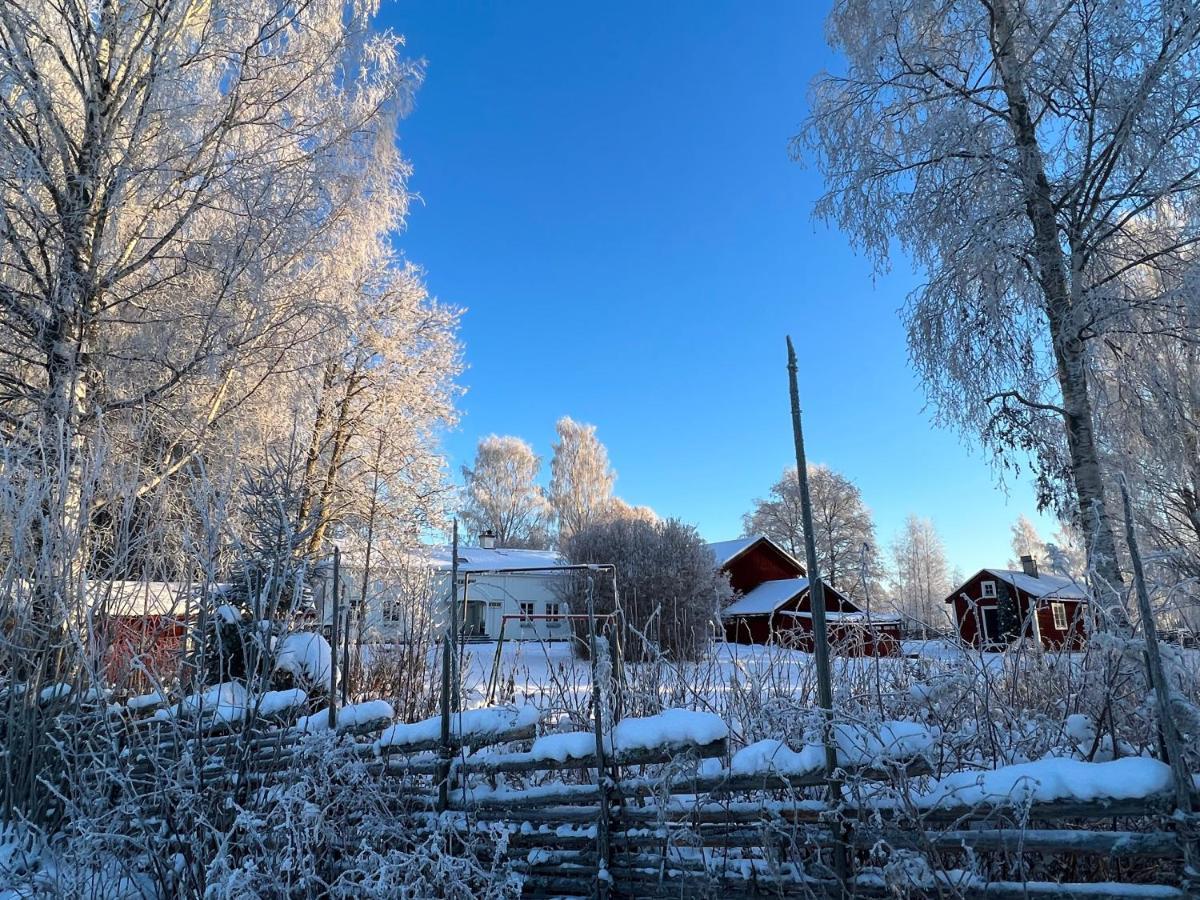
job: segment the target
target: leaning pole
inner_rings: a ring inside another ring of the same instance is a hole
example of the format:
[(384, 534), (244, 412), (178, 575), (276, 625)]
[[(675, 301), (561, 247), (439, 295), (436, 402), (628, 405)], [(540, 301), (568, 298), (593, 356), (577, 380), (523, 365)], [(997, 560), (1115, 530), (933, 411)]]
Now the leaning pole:
[[(790, 399), (798, 482), (800, 488), (801, 510), (813, 632), (813, 646), (819, 704), (821, 711), (826, 776), (835, 799), (840, 793), (840, 785), (834, 777), (838, 765), (836, 743), (832, 725), (833, 709), (831, 669), (824, 591), (816, 553), (812, 519), (812, 512), (797, 381), (797, 361), (793, 344), (789, 335), (786, 339), (787, 346)], [(835, 849), (836, 874), (844, 881), (846, 874), (846, 859), (843, 846)]]

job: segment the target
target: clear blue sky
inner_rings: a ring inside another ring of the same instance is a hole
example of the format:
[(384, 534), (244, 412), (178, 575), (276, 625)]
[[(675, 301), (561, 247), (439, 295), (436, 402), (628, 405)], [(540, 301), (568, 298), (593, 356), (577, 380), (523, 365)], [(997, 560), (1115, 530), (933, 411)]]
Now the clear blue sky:
[(897, 312), (915, 279), (905, 265), (878, 279), (840, 233), (812, 220), (812, 204), (822, 188), (816, 170), (788, 160), (787, 144), (805, 116), (807, 84), (820, 69), (836, 64), (823, 40), (824, 4), (801, 2), (617, 2), (602, 4), (425, 0), (384, 5), (382, 19), (407, 36), (409, 54), (428, 63), (427, 78), (401, 131), (401, 148), (415, 168), (411, 186), (419, 195), (399, 244), (408, 258), (426, 269), (429, 287), (441, 300), (466, 308), (461, 335), (467, 351), (461, 427), (445, 441), (456, 474), (480, 437), (493, 432), (523, 436), (548, 460), (555, 419), (565, 414), (596, 424), (619, 476), (616, 490), (624, 499), (694, 523), (712, 540), (739, 535), (741, 516), (792, 460), (783, 335), (790, 333), (801, 348), (801, 394), (810, 459), (841, 470), (860, 485), (885, 546), (910, 511), (934, 518), (953, 564), (969, 571), (1008, 560), (1010, 526), (1021, 511), (1035, 518), (1047, 538), (1055, 526), (1034, 516), (1033, 491), (1025, 481), (998, 488), (987, 459), (974, 444), (933, 426), (919, 384), (907, 365), (905, 338)]

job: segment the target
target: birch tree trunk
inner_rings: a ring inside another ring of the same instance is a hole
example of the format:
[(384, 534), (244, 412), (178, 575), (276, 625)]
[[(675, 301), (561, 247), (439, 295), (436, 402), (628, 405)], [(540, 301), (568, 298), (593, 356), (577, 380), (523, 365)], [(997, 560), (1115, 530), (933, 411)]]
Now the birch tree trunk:
[(1088, 541), (1090, 562), (1097, 578), (1101, 603), (1108, 614), (1123, 617), (1120, 592), (1122, 578), (1117, 558), (1112, 523), (1107, 506), (1093, 422), (1093, 411), (1088, 382), (1086, 350), (1074, 312), (1072, 284), (1068, 277), (1069, 263), (1060, 240), (1056, 210), (1035, 126), (1024, 87), (1023, 73), (1014, 51), (1014, 26), (1007, 0), (997, 0), (992, 6), (992, 50), (1008, 104), (1007, 120), (1015, 141), (1026, 212), (1033, 230), (1038, 283), (1041, 287), (1062, 399), (1062, 414), (1071, 461), (1071, 475), (1081, 523)]

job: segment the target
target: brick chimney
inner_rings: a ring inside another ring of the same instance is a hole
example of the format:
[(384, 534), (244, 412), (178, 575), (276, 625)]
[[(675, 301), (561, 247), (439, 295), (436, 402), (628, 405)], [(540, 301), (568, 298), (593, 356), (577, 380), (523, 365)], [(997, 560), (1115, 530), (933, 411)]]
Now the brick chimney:
[(1037, 563), (1032, 555), (1022, 555), (1020, 559), (1023, 572), (1031, 577), (1038, 578), (1039, 574)]

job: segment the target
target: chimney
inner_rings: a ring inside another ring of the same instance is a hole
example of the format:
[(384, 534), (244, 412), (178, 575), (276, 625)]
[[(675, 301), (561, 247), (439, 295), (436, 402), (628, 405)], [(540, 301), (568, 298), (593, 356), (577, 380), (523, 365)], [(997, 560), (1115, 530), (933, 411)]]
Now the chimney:
[(480, 543), (480, 547), (484, 549), (494, 549), (496, 542), (496, 534), (490, 529), (488, 529), (479, 536)]
[(1035, 578), (1039, 577), (1037, 562), (1032, 555), (1022, 555), (1020, 559), (1023, 571), (1025, 574)]

